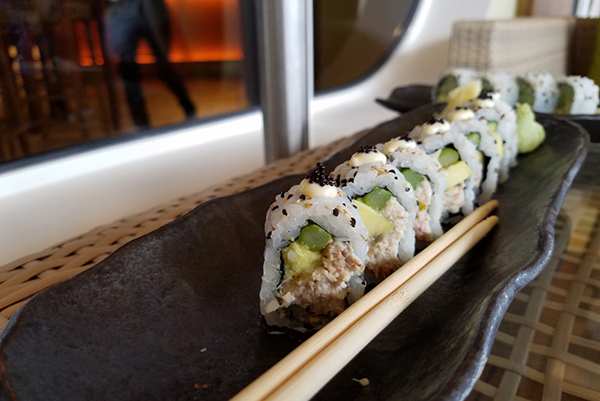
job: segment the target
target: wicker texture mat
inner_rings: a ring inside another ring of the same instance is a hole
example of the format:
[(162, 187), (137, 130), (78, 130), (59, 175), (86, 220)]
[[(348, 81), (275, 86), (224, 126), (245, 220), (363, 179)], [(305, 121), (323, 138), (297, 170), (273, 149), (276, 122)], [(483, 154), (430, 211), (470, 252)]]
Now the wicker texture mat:
[[(569, 218), (558, 218), (556, 250), (567, 249), (555, 255), (552, 261), (539, 277), (517, 294), (501, 324), (487, 364), (468, 400), (541, 400), (600, 400), (600, 189), (571, 189), (563, 206)], [(268, 182), (280, 176), (306, 172), (317, 162), (353, 142), (352, 137), (340, 140), (328, 146), (304, 152), (206, 190), (98, 228), (82, 236), (0, 267), (0, 330), (4, 329), (10, 318), (31, 296), (49, 286), (66, 279), (94, 265), (120, 246), (169, 222), (207, 200), (239, 192)], [(571, 237), (569, 237), (569, 219), (572, 223)]]

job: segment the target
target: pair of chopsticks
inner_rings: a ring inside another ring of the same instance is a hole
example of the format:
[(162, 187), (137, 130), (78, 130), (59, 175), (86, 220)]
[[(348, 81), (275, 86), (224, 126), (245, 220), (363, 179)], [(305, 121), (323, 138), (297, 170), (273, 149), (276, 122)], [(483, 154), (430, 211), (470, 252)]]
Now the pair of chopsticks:
[(339, 371), (409, 305), (490, 231), (499, 220), (496, 216), (485, 217), (497, 206), (497, 201), (493, 200), (483, 205), (470, 214), (368, 293), (235, 396), (230, 401), (301, 400), (308, 400), (314, 395)]

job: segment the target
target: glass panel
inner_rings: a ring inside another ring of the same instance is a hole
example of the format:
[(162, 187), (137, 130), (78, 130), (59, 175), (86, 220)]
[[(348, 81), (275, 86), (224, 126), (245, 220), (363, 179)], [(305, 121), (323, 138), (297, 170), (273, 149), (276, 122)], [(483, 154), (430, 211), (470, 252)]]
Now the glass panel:
[(315, 57), (315, 91), (323, 91), (346, 85), (359, 80), (378, 68), (388, 57), (409, 25), (416, 7), (418, 0), (314, 0), (314, 35)]
[(254, 57), (243, 57), (247, 52), (254, 52), (253, 40), (244, 42), (242, 38), (254, 38), (254, 16), (252, 6), (238, 0), (7, 0), (0, 3), (0, 163), (113, 136), (225, 114), (244, 109), (256, 103)]

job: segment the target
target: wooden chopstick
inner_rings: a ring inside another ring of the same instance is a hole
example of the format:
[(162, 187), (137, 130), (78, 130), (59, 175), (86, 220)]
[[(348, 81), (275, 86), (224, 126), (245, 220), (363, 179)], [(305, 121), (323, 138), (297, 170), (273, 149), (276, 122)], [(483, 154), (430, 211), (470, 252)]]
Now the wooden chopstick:
[(298, 400), (308, 400), (314, 395), (359, 352), (382, 331), (409, 305), (453, 265), (470, 249), (489, 232), (498, 221), (497, 216), (491, 216), (474, 227), (403, 285), (387, 297), (305, 365), (264, 400), (270, 401), (279, 400), (293, 401)]
[(315, 334), (235, 396), (230, 400), (235, 401), (247, 400), (254, 401), (263, 400), (276, 390), (279, 386), (297, 372), (320, 352), (332, 343), (362, 317), (370, 311), (407, 281), (426, 265), (486, 217), (497, 205), (497, 201), (493, 200), (478, 208), (446, 233), (431, 244), (402, 267)]

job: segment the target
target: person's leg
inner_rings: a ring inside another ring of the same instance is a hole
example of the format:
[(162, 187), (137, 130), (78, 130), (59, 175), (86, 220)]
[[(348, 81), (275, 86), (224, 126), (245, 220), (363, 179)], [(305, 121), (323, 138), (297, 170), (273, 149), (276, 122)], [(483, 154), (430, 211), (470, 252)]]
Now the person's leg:
[(110, 49), (120, 60), (119, 68), (124, 84), (126, 97), (134, 124), (141, 129), (149, 127), (149, 120), (146, 108), (145, 101), (141, 86), (141, 78), (139, 68), (135, 60), (138, 44), (141, 34), (143, 22), (139, 4), (135, 2), (124, 4), (117, 3), (109, 12), (107, 18), (107, 28), (108, 42)]
[[(165, 49), (167, 49), (168, 37), (156, 39), (155, 34), (151, 29), (147, 29), (144, 36), (150, 46), (156, 59), (156, 66), (159, 77), (163, 80), (168, 87), (174, 94), (183, 108), (187, 118), (193, 118), (196, 114), (196, 108), (189, 96), (181, 78), (177, 73), (170, 62)], [(160, 39), (163, 43), (158, 43)]]

